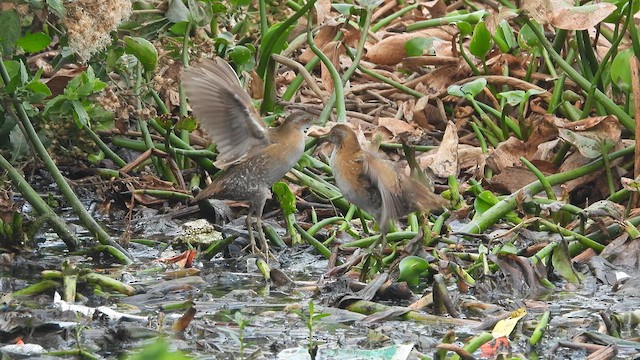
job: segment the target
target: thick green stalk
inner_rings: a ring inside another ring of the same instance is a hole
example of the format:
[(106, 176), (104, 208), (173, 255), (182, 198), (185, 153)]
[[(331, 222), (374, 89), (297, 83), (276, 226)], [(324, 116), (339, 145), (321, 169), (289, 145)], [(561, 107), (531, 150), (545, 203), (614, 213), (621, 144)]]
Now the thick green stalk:
[[(555, 51), (550, 43), (546, 39), (544, 35), (530, 20), (526, 20), (532, 30), (538, 39), (538, 40), (548, 52), (553, 59), (568, 75), (576, 83), (587, 92), (591, 87), (591, 82), (585, 78), (573, 68), (571, 64), (567, 63), (560, 54)], [(608, 112), (616, 116), (621, 123), (630, 131), (634, 131), (635, 128), (635, 124), (633, 119), (611, 99), (605, 94), (597, 89), (594, 89), (594, 99), (600, 103), (601, 103)]]
[(310, 12), (308, 17), (307, 34), (307, 41), (310, 48), (323, 63), (327, 68), (331, 75), (334, 85), (334, 91), (328, 100), (318, 120), (318, 122), (324, 125), (328, 119), (335, 104), (337, 115), (337, 122), (342, 123), (346, 122), (346, 108), (344, 98), (344, 88), (342, 84), (342, 80), (336, 68), (327, 56), (316, 46), (312, 36), (311, 25), (312, 17)]
[[(16, 101), (14, 105), (17, 111), (18, 117), (26, 132), (26, 136), (30, 141), (41, 160), (45, 165), (67, 201), (74, 210), (84, 225), (100, 243), (112, 246), (124, 254), (130, 263), (133, 258), (130, 254), (111, 238), (109, 234), (103, 229), (100, 226), (84, 207), (73, 191), (68, 183), (57, 167), (40, 140), (24, 108), (20, 102)], [(5, 84), (9, 83), (10, 79), (3, 60), (0, 58), (0, 74)]]
[(126, 162), (105, 144), (100, 138), (91, 128), (87, 123), (83, 128), (88, 135), (105, 154), (108, 158), (114, 162), (118, 167), (122, 167), (126, 165)]
[[(516, 199), (521, 193), (528, 194), (535, 194), (539, 192), (543, 189), (542, 185), (539, 181), (535, 181), (515, 192), (502, 200), (485, 212), (481, 216), (464, 226), (460, 231), (463, 233), (480, 233), (499, 221), (507, 213), (516, 209)], [(581, 167), (566, 172), (550, 175), (547, 179), (550, 185), (555, 185), (563, 183), (570, 180), (578, 178), (601, 168), (605, 164), (602, 158)], [(609, 159), (612, 160), (626, 155), (633, 154), (634, 146), (631, 146), (610, 154)]]
[(63, 219), (59, 217), (37, 193), (13, 166), (0, 154), (0, 168), (4, 169), (8, 174), (13, 184), (20, 193), (33, 207), (39, 215), (46, 217), (49, 223), (70, 251), (76, 250), (80, 245), (79, 241), (75, 235), (70, 231)]

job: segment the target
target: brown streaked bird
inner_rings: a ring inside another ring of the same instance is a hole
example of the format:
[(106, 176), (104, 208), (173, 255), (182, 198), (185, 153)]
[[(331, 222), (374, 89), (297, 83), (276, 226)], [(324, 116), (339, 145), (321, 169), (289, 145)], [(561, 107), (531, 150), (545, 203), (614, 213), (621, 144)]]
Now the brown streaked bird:
[(194, 201), (209, 198), (248, 201), (250, 205), (246, 220), (246, 224), (253, 253), (257, 251), (256, 244), (252, 229), (252, 217), (255, 216), (262, 250), (267, 257), (269, 253), (261, 222), (264, 206), (270, 195), (271, 186), (280, 179), (295, 165), (302, 155), (305, 147), (305, 131), (311, 124), (310, 118), (307, 114), (299, 112), (289, 115), (280, 126), (273, 128), (267, 127), (253, 106), (251, 98), (242, 87), (236, 74), (229, 64), (219, 57), (214, 60), (207, 60), (184, 71), (182, 75), (182, 82), (194, 113), (201, 125), (217, 146), (219, 154), (214, 164), (223, 171), (201, 192), (196, 195)]
[(441, 209), (447, 204), (446, 200), (435, 194), (425, 185), (413, 178), (399, 172), (390, 161), (381, 159), (377, 155), (363, 149), (359, 144), (356, 133), (345, 124), (337, 124), (322, 138), (335, 145), (329, 161), (333, 170), (336, 184), (347, 200), (374, 216), (379, 225), (381, 236), (371, 247), (375, 248), (381, 240), (383, 249), (385, 245), (385, 237), (391, 221), (415, 211)]

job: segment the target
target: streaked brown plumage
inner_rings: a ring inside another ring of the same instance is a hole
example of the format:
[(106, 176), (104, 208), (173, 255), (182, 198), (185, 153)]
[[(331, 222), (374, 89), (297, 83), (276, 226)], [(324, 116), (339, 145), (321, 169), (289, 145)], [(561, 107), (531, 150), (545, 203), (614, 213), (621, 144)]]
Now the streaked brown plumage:
[(330, 160), (330, 164), (333, 170), (336, 184), (347, 200), (374, 216), (380, 227), (381, 239), (383, 243), (391, 221), (395, 221), (400, 217), (417, 210), (433, 210), (443, 208), (447, 202), (441, 197), (436, 195), (426, 186), (415, 179), (399, 172), (390, 161), (383, 160), (376, 155), (363, 149), (360, 145), (354, 131), (346, 125), (338, 124), (333, 127), (325, 139), (334, 145)]
[(256, 216), (257, 226), (263, 252), (268, 253), (268, 248), (262, 229), (261, 219), (265, 202), (270, 196), (270, 189), (273, 184), (284, 176), (299, 160), (304, 150), (304, 132), (311, 124), (309, 115), (298, 112), (288, 116), (282, 124), (276, 128), (267, 127), (253, 106), (250, 96), (245, 92), (232, 68), (223, 60), (218, 58), (214, 61), (208, 60), (185, 71), (182, 76), (182, 82), (196, 117), (216, 145), (219, 153), (214, 165), (224, 171), (209, 186), (195, 197), (195, 201), (212, 197), (220, 199), (247, 201), (251, 203), (246, 222), (253, 252), (257, 251), (252, 229), (252, 216)]

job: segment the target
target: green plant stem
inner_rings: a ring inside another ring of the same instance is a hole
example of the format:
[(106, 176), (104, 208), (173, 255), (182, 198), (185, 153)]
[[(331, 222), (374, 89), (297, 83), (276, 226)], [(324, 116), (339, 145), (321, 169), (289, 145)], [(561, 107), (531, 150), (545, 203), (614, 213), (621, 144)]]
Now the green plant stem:
[(552, 200), (556, 200), (555, 192), (553, 190), (551, 186), (545, 177), (539, 169), (524, 157), (520, 157), (520, 161), (532, 172), (541, 183), (544, 190), (547, 195), (548, 199)]
[[(585, 78), (573, 68), (571, 64), (567, 63), (560, 54), (555, 51), (550, 43), (546, 39), (544, 35), (530, 20), (526, 20), (538, 40), (557, 64), (566, 72), (571, 79), (583, 89), (587, 92), (591, 87), (591, 82)], [(628, 129), (633, 132), (635, 128), (635, 123), (633, 119), (611, 99), (605, 94), (596, 88), (593, 95), (594, 99), (603, 105), (608, 112), (616, 116), (621, 123)]]
[(329, 259), (331, 255), (331, 251), (327, 247), (312, 236), (307, 233), (298, 223), (293, 223), (294, 227), (305, 241), (311, 245), (323, 256), (328, 259)]
[(405, 31), (410, 32), (424, 29), (426, 28), (447, 25), (460, 21), (468, 22), (471, 24), (475, 24), (487, 15), (488, 13), (483, 10), (472, 12), (473, 13), (452, 16), (448, 16), (440, 18), (426, 20), (415, 22), (410, 25), (406, 26)]
[[(194, 150), (190, 145), (186, 143), (175, 134), (166, 130), (154, 119), (150, 119), (149, 124), (159, 133), (163, 136), (168, 137), (170, 142), (174, 147), (191, 151)], [(215, 168), (212, 161), (209, 159), (203, 157), (194, 160), (199, 166), (208, 171), (213, 172)]]
[[(133, 258), (130, 254), (109, 236), (109, 234), (98, 224), (84, 207), (82, 203), (77, 197), (66, 180), (57, 167), (40, 140), (24, 108), (20, 102), (16, 101), (14, 104), (16, 110), (21, 124), (26, 132), (26, 136), (30, 141), (41, 160), (45, 165), (67, 201), (84, 225), (100, 243), (110, 245), (117, 249), (125, 255), (130, 264)], [(3, 59), (0, 58), (0, 74), (5, 84), (9, 83), (10, 79)]]
[(417, 3), (404, 7), (403, 7), (398, 11), (380, 20), (375, 24), (371, 28), (371, 32), (375, 33), (382, 28), (390, 23), (394, 20), (415, 9), (417, 9), (420, 3)]
[[(593, 100), (595, 91), (601, 83), (604, 71), (609, 68), (609, 59), (617, 52), (618, 46), (624, 37), (626, 37), (626, 31), (629, 26), (630, 22), (633, 17), (631, 5), (629, 6), (629, 10), (622, 28), (607, 52), (599, 64), (595, 73), (587, 95), (582, 114), (582, 118), (587, 117)], [(598, 63), (594, 53), (593, 48), (589, 46), (589, 50), (590, 64), (594, 65)], [(586, 33), (584, 36), (588, 46), (590, 38)]]
[(266, 0), (258, 0), (259, 7), (260, 21), (260, 32), (261, 38), (265, 38), (264, 37), (268, 31), (269, 27), (268, 22), (266, 7), (267, 7), (266, 2)]
[(69, 229), (63, 219), (56, 214), (49, 206), (37, 193), (21, 175), (0, 152), (0, 167), (6, 171), (13, 184), (20, 193), (33, 207), (39, 215), (45, 217), (49, 223), (70, 251), (73, 251), (80, 247), (80, 243), (78, 239)]
[(102, 140), (91, 128), (87, 123), (83, 128), (89, 136), (98, 146), (105, 154), (109, 159), (113, 161), (116, 166), (121, 167), (125, 166), (126, 162), (105, 144)]
[(344, 88), (342, 84), (342, 80), (336, 68), (327, 56), (316, 46), (313, 38), (311, 29), (312, 13), (310, 12), (308, 16), (307, 35), (307, 41), (310, 48), (318, 58), (327, 68), (332, 78), (334, 86), (334, 91), (328, 100), (318, 120), (320, 124), (324, 125), (328, 119), (335, 104), (337, 116), (337, 122), (342, 123), (346, 122), (346, 107), (344, 99)]
[[(485, 230), (490, 226), (498, 222), (507, 213), (516, 209), (516, 198), (521, 194), (535, 194), (539, 192), (543, 189), (542, 185), (539, 180), (527, 185), (500, 201), (482, 214), (481, 216), (467, 224), (459, 232), (477, 234)], [(552, 175), (546, 178), (551, 186), (556, 185), (585, 175), (601, 168), (605, 164), (602, 158), (581, 167), (565, 172)], [(631, 146), (624, 149), (611, 153), (609, 159), (612, 160), (626, 155), (633, 154), (634, 146)]]
[(395, 81), (394, 81), (388, 77), (386, 77), (359, 64), (358, 68), (361, 72), (372, 77), (376, 79), (392, 86), (395, 88), (404, 92), (419, 99), (425, 96), (425, 94), (419, 92)]

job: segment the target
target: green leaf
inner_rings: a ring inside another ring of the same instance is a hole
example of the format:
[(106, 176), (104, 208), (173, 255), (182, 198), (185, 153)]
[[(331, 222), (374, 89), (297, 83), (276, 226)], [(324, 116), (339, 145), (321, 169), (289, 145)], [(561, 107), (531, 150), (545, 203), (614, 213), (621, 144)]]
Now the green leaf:
[(9, 137), (10, 141), (9, 143), (11, 150), (11, 161), (14, 161), (22, 159), (29, 155), (29, 148), (28, 143), (22, 132), (19, 127), (15, 126), (10, 132)]
[(45, 96), (51, 96), (52, 94), (50, 90), (47, 85), (39, 81), (32, 81), (24, 87), (32, 91), (37, 94), (41, 94)]
[(360, 5), (369, 11), (371, 11), (378, 7), (383, 1), (381, 0), (357, 0), (358, 4)]
[(502, 53), (507, 53), (514, 49), (517, 43), (513, 30), (507, 21), (503, 20), (500, 24), (493, 36), (493, 39), (499, 48)]
[(169, 28), (169, 32), (170, 30), (173, 34), (180, 35), (185, 35), (189, 22), (178, 22), (180, 23), (176, 23)]
[(556, 273), (557, 273), (566, 280), (570, 283), (577, 285), (584, 279), (584, 275), (576, 271), (573, 267), (571, 258), (566, 240), (561, 240), (558, 244), (554, 249), (551, 260), (553, 266)]
[(332, 7), (337, 11), (344, 16), (348, 16), (350, 14), (351, 10), (354, 6), (355, 5), (349, 4), (340, 3), (338, 4), (332, 4)]
[(476, 24), (471, 41), (469, 47), (471, 54), (483, 60), (485, 59), (492, 46), (492, 37), (490, 33), (487, 29), (484, 21), (481, 21)]
[(250, 50), (247, 47), (240, 45), (232, 47), (227, 53), (227, 55), (238, 67), (238, 71), (249, 70), (255, 65), (255, 61)]
[(145, 39), (140, 37), (135, 37), (125, 36), (124, 39), (126, 45), (125, 47), (125, 51), (130, 54), (134, 55), (142, 65), (146, 72), (150, 73), (154, 71), (158, 61), (158, 55), (157, 51), (155, 47), (152, 43)]
[(202, 2), (194, 0), (188, 0), (188, 2), (190, 13), (190, 20), (199, 26), (203, 26), (209, 23), (213, 16), (213, 12), (211, 6), (207, 6)]
[(190, 12), (186, 5), (180, 0), (169, 0), (168, 7), (167, 11), (165, 15), (168, 20), (174, 23), (185, 22), (189, 21)]
[(406, 56), (409, 57), (415, 56), (419, 56), (423, 55), (425, 49), (431, 48), (433, 45), (433, 38), (429, 37), (418, 37), (411, 39), (405, 43), (405, 48)]
[(295, 201), (295, 197), (291, 191), (286, 183), (282, 182), (277, 182), (271, 187), (278, 200), (285, 216), (295, 214), (296, 210)]
[(458, 21), (454, 23), (458, 28), (460, 31), (460, 35), (458, 36), (466, 36), (472, 33), (473, 29), (472, 25), (469, 23), (465, 21)]
[(413, 286), (417, 286), (419, 284), (420, 276), (426, 272), (429, 268), (429, 263), (424, 259), (420, 257), (416, 256), (407, 256), (401, 260), (399, 266), (399, 270), (400, 274), (398, 280), (401, 281), (406, 281), (409, 285)]
[(66, 9), (63, 4), (62, 0), (46, 0), (46, 2), (50, 9), (55, 13), (58, 18), (62, 18), (66, 16)]
[(20, 17), (15, 10), (9, 10), (0, 12), (0, 41), (2, 45), (3, 51), (6, 55), (12, 53), (15, 47), (16, 43), (20, 37), (21, 29), (20, 21)]
[(74, 119), (78, 128), (82, 128), (85, 126), (87, 126), (90, 120), (89, 116), (86, 110), (81, 102), (77, 100), (73, 101), (72, 102), (74, 118)]
[(251, 0), (230, 0), (230, 3), (235, 7), (246, 7), (250, 5), (251, 4)]
[(29, 32), (17, 41), (17, 45), (21, 47), (25, 52), (38, 52), (44, 49), (49, 45), (51, 41), (50, 37), (45, 34), (41, 32), (37, 33), (29, 33)]
[(520, 104), (524, 101), (525, 97), (525, 92), (522, 90), (512, 90), (514, 91), (509, 91), (498, 93), (497, 96), (500, 99), (505, 99), (508, 105), (515, 106)]
[[(615, 4), (618, 8), (611, 14), (604, 19), (603, 22), (610, 23), (619, 23), (621, 16), (626, 15), (628, 10), (627, 9), (629, 2), (628, 0), (604, 0), (604, 2), (611, 3)], [(633, 4), (632, 16), (640, 11), (640, 1), (634, 1)]]
[(448, 89), (448, 93), (455, 96), (464, 97), (468, 95), (474, 97), (480, 93), (485, 88), (487, 84), (487, 80), (484, 78), (479, 78), (475, 80), (461, 85), (451, 85)]
[(629, 66), (631, 57), (634, 55), (633, 49), (632, 47), (624, 50), (619, 51), (613, 60), (610, 69), (610, 76), (613, 82), (620, 88), (624, 90), (627, 90), (631, 88), (631, 75), (630, 66)]
[[(522, 49), (531, 53), (537, 56), (541, 56), (542, 52), (542, 48), (540, 42), (531, 28), (527, 23), (526, 25), (521, 28), (518, 35), (518, 43)], [(543, 31), (542, 27), (538, 24), (534, 25), (537, 26), (541, 32)]]

